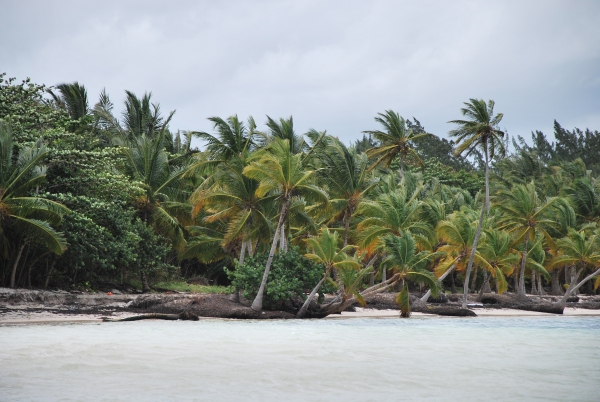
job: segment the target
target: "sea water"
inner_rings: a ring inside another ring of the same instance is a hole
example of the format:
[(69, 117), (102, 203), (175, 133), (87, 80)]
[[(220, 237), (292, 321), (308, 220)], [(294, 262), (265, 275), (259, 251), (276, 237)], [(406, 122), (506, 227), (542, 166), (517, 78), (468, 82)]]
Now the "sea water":
[(203, 320), (196, 322), (145, 321), (114, 323), (11, 326), (0, 327), (0, 401), (83, 401), (100, 400), (147, 401), (298, 401), (481, 400), (600, 401), (600, 317), (501, 317), (457, 318), (417, 317), (409, 319), (361, 319), (261, 321)]

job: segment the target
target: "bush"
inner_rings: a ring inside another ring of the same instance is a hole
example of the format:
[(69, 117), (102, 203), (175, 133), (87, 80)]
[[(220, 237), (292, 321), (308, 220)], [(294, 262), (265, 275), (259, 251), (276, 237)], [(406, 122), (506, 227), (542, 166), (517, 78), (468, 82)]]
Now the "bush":
[[(286, 253), (275, 255), (272, 264), (263, 300), (263, 308), (269, 310), (279, 310), (285, 301), (294, 296), (299, 296), (305, 299), (304, 293), (309, 293), (322, 277), (325, 268), (321, 265), (313, 263), (301, 255), (298, 247), (293, 247)], [(251, 257), (246, 257), (244, 264), (238, 265), (234, 271), (228, 271), (228, 276), (234, 288), (244, 290), (244, 297), (251, 300), (256, 296), (261, 283), (268, 257), (267, 253), (255, 255)], [(319, 301), (323, 300), (324, 294), (333, 291), (333, 287), (327, 283), (319, 290)]]

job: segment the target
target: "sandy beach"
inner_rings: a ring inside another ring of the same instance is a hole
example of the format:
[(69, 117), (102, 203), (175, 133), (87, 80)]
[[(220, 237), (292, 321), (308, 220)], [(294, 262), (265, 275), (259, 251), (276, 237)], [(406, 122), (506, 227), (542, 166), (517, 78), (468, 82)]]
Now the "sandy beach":
[[(63, 314), (50, 311), (45, 312), (41, 311), (31, 312), (24, 309), (15, 309), (0, 314), (0, 326), (13, 325), (52, 324), (78, 324), (101, 323), (103, 315), (99, 314)], [(340, 314), (332, 314), (324, 319), (331, 319), (372, 318), (398, 318), (399, 314), (399, 310), (383, 310), (363, 308), (357, 307), (355, 312), (343, 312)], [(508, 309), (476, 308), (472, 310), (480, 317), (547, 317), (551, 316), (562, 317), (559, 315), (538, 312)], [(564, 312), (562, 316), (593, 316), (600, 317), (600, 310), (594, 310), (578, 308), (565, 308)], [(123, 318), (136, 315), (135, 313), (127, 312), (116, 312), (111, 315), (112, 319)], [(439, 316), (417, 312), (413, 312), (412, 317), (418, 317), (441, 318)], [(213, 317), (200, 317), (200, 319), (216, 319)]]

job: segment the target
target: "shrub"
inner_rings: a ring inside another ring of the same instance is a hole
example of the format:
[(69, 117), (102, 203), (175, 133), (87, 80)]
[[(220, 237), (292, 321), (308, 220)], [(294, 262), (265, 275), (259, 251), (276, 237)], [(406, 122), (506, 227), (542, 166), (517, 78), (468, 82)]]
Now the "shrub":
[[(269, 310), (279, 310), (285, 301), (294, 296), (307, 297), (303, 294), (310, 292), (322, 277), (325, 268), (321, 265), (313, 263), (301, 255), (298, 247), (292, 247), (287, 253), (275, 254), (266, 287), (263, 302), (263, 308)], [(256, 295), (260, 286), (268, 257), (267, 253), (246, 257), (244, 264), (238, 265), (234, 271), (228, 271), (228, 276), (234, 288), (244, 290), (243, 296), (248, 299), (253, 299)], [(319, 301), (323, 300), (324, 294), (333, 290), (332, 286), (327, 284), (321, 287), (319, 294)]]

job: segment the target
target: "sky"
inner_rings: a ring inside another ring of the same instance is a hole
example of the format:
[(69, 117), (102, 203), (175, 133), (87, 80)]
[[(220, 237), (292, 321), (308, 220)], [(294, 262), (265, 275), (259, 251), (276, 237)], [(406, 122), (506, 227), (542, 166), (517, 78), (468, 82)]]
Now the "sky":
[(428, 132), (444, 137), (454, 126), (447, 121), (461, 118), (460, 108), (471, 98), (496, 101), (495, 112), (505, 113), (500, 126), (512, 136), (520, 135), (530, 140), (532, 130), (540, 130), (551, 136), (554, 118), (564, 127), (600, 130), (600, 0), (520, 1), (351, 1), (285, 1), (110, 1), (96, 2), (67, 1), (0, 0), (2, 19), (0, 33), (0, 71), (20, 80), (29, 77), (35, 82), (50, 85), (76, 81), (86, 86), (92, 105), (104, 87), (119, 111), (127, 89), (141, 96), (147, 90), (165, 113), (176, 109), (170, 128), (213, 132), (208, 116), (253, 116), (262, 130), (267, 115), (276, 118), (293, 116), (297, 134), (313, 129), (326, 131), (347, 143), (362, 137), (361, 131), (378, 129), (374, 116), (390, 108), (406, 118), (416, 117)]

